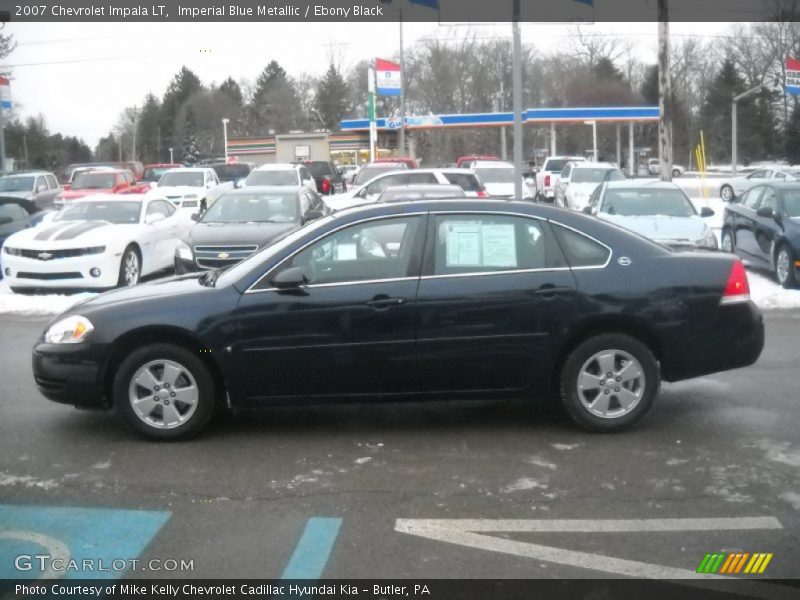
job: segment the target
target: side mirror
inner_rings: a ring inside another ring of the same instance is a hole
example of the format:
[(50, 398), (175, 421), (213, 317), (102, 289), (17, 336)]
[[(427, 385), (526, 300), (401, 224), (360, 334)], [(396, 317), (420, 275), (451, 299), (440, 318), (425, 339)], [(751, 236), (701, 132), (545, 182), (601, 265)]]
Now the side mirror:
[(300, 267), (291, 267), (281, 271), (275, 275), (271, 282), (276, 288), (285, 289), (297, 288), (305, 284), (308, 280)]
[(778, 213), (773, 209), (769, 207), (762, 207), (757, 210), (757, 216), (764, 218), (770, 218), (775, 220), (779, 220)]
[(322, 211), (318, 210), (310, 210), (306, 213), (305, 220), (306, 221), (310, 221), (318, 219), (323, 217), (324, 215)]
[(582, 212), (588, 215), (590, 215), (592, 214), (592, 210), (590, 206), (585, 206), (582, 210)]
[(153, 224), (163, 220), (167, 217), (160, 213), (156, 213), (145, 216), (145, 224)]
[(196, 222), (199, 221), (203, 213), (197, 212), (194, 213), (193, 212), (190, 216), (191, 219)]
[(715, 214), (714, 210), (708, 207), (702, 207), (700, 212), (700, 216), (704, 218), (713, 216)]

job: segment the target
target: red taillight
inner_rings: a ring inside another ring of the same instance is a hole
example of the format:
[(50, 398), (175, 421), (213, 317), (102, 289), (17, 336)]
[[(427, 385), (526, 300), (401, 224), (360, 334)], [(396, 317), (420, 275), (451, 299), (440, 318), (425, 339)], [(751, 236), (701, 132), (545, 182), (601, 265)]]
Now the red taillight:
[(489, 196), (488, 195), (487, 192), (483, 190), (479, 190), (477, 193), (477, 196), (481, 198), (485, 198)]
[(327, 177), (323, 179), (322, 184), (322, 191), (323, 193), (327, 193), (331, 190), (331, 185), (330, 181)]
[(722, 295), (721, 304), (728, 304), (746, 302), (750, 301), (750, 291), (746, 271), (741, 261), (738, 260), (733, 263), (729, 277)]
[(546, 187), (551, 185), (551, 177), (550, 175), (546, 175), (544, 179), (544, 184)]

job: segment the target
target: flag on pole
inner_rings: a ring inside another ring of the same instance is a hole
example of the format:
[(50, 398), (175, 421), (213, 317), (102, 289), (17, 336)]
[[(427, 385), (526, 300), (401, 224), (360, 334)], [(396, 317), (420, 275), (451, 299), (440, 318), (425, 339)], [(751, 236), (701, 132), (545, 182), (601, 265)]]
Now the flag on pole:
[(10, 90), (10, 83), (8, 79), (0, 76), (0, 107), (4, 109), (12, 109), (12, 104)]
[(786, 71), (785, 90), (787, 93), (796, 95), (800, 94), (800, 60), (790, 58), (786, 58)]
[(377, 83), (377, 91), (378, 95), (389, 96), (397, 96), (401, 95), (401, 70), (400, 65), (381, 59), (375, 59), (375, 67)]

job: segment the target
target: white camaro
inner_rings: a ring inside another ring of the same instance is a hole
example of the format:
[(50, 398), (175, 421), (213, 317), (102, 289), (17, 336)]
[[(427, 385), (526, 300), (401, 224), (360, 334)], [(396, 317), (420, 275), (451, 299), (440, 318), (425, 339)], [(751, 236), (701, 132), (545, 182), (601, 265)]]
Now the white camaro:
[(76, 201), (49, 220), (10, 236), (3, 245), (0, 263), (9, 285), (13, 291), (37, 288), (89, 288), (98, 289), (135, 285), (141, 277), (172, 266), (177, 241), (194, 223), (178, 216), (173, 205), (162, 198), (131, 195), (98, 195)]

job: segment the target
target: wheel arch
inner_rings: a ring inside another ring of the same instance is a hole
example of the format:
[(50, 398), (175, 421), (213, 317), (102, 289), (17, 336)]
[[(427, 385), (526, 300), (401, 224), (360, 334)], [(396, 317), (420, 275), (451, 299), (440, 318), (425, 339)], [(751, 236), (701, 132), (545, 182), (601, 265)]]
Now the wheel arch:
[(117, 369), (128, 354), (134, 350), (148, 344), (155, 343), (168, 343), (180, 346), (196, 353), (200, 359), (209, 370), (215, 385), (215, 395), (218, 403), (226, 403), (226, 395), (229, 388), (220, 364), (211, 352), (207, 352), (207, 345), (203, 344), (197, 337), (185, 330), (177, 327), (164, 325), (142, 327), (125, 333), (113, 343), (102, 372), (102, 386), (103, 394), (109, 407), (113, 406), (113, 381)]
[(569, 355), (579, 344), (592, 337), (599, 335), (613, 333), (626, 335), (644, 344), (653, 354), (661, 366), (663, 362), (663, 350), (659, 338), (648, 324), (640, 319), (622, 315), (609, 315), (585, 323), (573, 330), (559, 349), (554, 365), (552, 382), (554, 389), (558, 389), (561, 371)]

